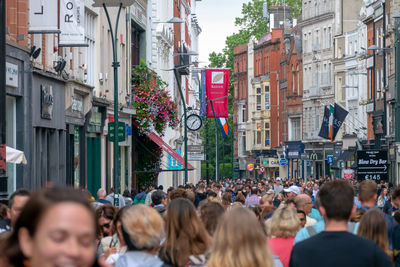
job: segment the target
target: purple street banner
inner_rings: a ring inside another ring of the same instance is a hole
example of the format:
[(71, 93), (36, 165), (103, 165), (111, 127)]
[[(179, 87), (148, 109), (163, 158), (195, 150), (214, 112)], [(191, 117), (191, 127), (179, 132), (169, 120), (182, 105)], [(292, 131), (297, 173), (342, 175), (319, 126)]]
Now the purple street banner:
[(201, 88), (201, 92), (200, 107), (200, 116), (204, 117), (206, 114), (206, 79), (206, 75), (205, 70), (201, 70), (201, 85), (200, 83)]

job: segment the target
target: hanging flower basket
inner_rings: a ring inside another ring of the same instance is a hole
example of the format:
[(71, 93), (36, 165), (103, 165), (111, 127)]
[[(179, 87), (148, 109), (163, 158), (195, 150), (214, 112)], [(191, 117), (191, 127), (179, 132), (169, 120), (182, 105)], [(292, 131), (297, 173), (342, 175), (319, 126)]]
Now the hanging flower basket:
[(177, 112), (177, 106), (174, 101), (171, 100), (171, 97), (166, 89), (168, 85), (153, 71), (149, 69), (143, 61), (142, 61), (140, 65), (135, 67), (132, 71), (132, 92), (135, 97), (134, 106), (136, 110), (136, 119), (140, 126), (139, 128), (141, 133), (145, 134), (154, 131), (162, 136), (167, 126), (174, 128), (178, 125)]

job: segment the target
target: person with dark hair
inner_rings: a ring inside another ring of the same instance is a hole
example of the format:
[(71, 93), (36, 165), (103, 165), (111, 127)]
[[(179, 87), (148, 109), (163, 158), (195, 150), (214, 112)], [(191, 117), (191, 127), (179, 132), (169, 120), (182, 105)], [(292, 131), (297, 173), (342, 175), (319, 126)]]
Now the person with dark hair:
[(146, 188), (143, 186), (141, 186), (139, 192), (140, 193), (136, 195), (134, 201), (133, 200), (133, 205), (138, 204), (143, 204), (145, 203), (146, 195), (147, 195), (146, 192)]
[(131, 194), (128, 189), (125, 189), (123, 193), (123, 195), (125, 202), (125, 206), (129, 207), (132, 206), (132, 198), (130, 196)]
[(166, 239), (160, 250), (159, 255), (164, 262), (173, 266), (174, 267), (182, 267), (189, 266), (194, 263), (199, 264), (204, 264), (205, 259), (205, 255), (208, 251), (211, 243), (211, 239), (204, 226), (197, 214), (194, 204), (187, 199), (182, 198), (178, 198), (172, 200), (169, 204), (165, 215), (166, 225)]
[(300, 224), (301, 228), (304, 228), (307, 222), (306, 213), (302, 210), (297, 210), (297, 215), (300, 221)]
[(354, 190), (348, 181), (340, 180), (333, 180), (335, 181), (325, 183), (321, 188), (318, 194), (320, 202), (319, 210), (325, 221), (325, 229), (322, 233), (317, 234), (302, 242), (294, 245), (290, 259), (290, 267), (314, 266), (335, 267), (339, 266), (344, 267), (362, 266), (365, 267), (389, 267), (393, 265), (390, 259), (382, 249), (373, 241), (348, 233), (348, 222), (352, 213), (356, 210), (354, 203)]
[(96, 209), (95, 213), (97, 222), (99, 227), (99, 237), (100, 239), (107, 236), (111, 236), (113, 233), (113, 219), (117, 212), (117, 209), (113, 206), (109, 204), (105, 204)]
[(199, 211), (200, 219), (201, 219), (204, 225), (210, 236), (212, 236), (213, 235), (219, 221), (219, 220), (224, 213), (225, 211), (224, 207), (219, 203), (217, 202), (213, 202), (209, 201), (211, 202), (206, 202), (201, 205), (200, 204)]
[(163, 191), (164, 188), (163, 185), (159, 185), (158, 187), (158, 191), (159, 190)]
[(188, 196), (188, 192), (185, 189), (181, 188), (177, 188), (170, 192), (169, 197), (169, 201), (171, 201), (178, 198), (186, 198), (187, 200)]
[(7, 206), (5, 204), (1, 203), (0, 204), (0, 221), (8, 218), (7, 213)]
[(167, 203), (167, 196), (162, 190), (158, 190), (154, 192), (151, 197), (152, 198), (153, 208), (156, 209), (162, 216), (165, 212)]
[[(357, 213), (360, 214), (360, 218), (362, 218), (362, 214), (365, 214), (369, 209), (373, 208), (377, 208), (376, 204), (377, 198), (378, 187), (375, 181), (369, 180), (363, 180), (359, 185), (359, 198), (361, 202), (361, 208), (357, 210)], [(392, 216), (384, 214), (386, 225), (387, 233), (389, 241), (389, 249), (393, 249), (392, 234), (395, 226), (395, 222)]]
[(8, 218), (4, 219), (0, 221), (0, 234), (4, 232), (11, 231), (12, 231), (17, 220), (22, 210), (26, 204), (29, 200), (31, 194), (28, 190), (24, 189), (18, 189), (11, 195), (8, 203), (7, 216)]
[(95, 241), (96, 237), (96, 221), (87, 197), (80, 191), (69, 188), (48, 188), (35, 193), (31, 197), (22, 210), (15, 224), (14, 231), (5, 241), (0, 244), (0, 262), (2, 266), (11, 266), (15, 267), (28, 266), (32, 267), (55, 266), (93, 266), (96, 259), (96, 245)]
[(250, 196), (246, 198), (245, 205), (246, 207), (255, 206), (259, 205), (260, 201), (260, 197), (258, 195), (258, 189), (256, 187), (252, 187), (251, 190), (251, 194)]
[(199, 207), (200, 202), (206, 199), (207, 197), (206, 193), (205, 192), (205, 185), (202, 183), (200, 183), (197, 188), (197, 189), (195, 193), (195, 201), (194, 203), (197, 209), (198, 205)]

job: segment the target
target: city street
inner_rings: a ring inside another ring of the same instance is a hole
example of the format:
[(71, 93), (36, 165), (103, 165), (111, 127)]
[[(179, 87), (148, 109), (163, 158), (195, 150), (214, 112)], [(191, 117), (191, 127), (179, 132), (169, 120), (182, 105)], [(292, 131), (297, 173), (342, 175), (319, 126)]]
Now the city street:
[(50, 0), (0, 0), (0, 86), (0, 267), (141, 266), (205, 267), (400, 266), (400, 52), (400, 0), (277, 0)]

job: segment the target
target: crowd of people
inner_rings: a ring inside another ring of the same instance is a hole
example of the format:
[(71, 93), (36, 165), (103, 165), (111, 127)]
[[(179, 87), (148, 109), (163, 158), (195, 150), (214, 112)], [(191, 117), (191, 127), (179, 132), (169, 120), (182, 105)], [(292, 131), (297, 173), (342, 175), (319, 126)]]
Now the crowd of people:
[(224, 267), (239, 267), (364, 266), (400, 266), (400, 211), (400, 187), (368, 180), (360, 182), (328, 178), (291, 180), (278, 178), (257, 180), (249, 179), (227, 179), (219, 182), (188, 184), (164, 191), (162, 186), (151, 185), (147, 188), (141, 187), (139, 192), (126, 190), (122, 195), (111, 190), (108, 196), (104, 189), (99, 188), (96, 200), (88, 192), (69, 188), (48, 188), (35, 192), (19, 189), (10, 197), (8, 206), (0, 205), (0, 266), (27, 266), (31, 267), (46, 266), (100, 266), (104, 267), (147, 266), (155, 267), (162, 266), (185, 267), (193, 266)]

